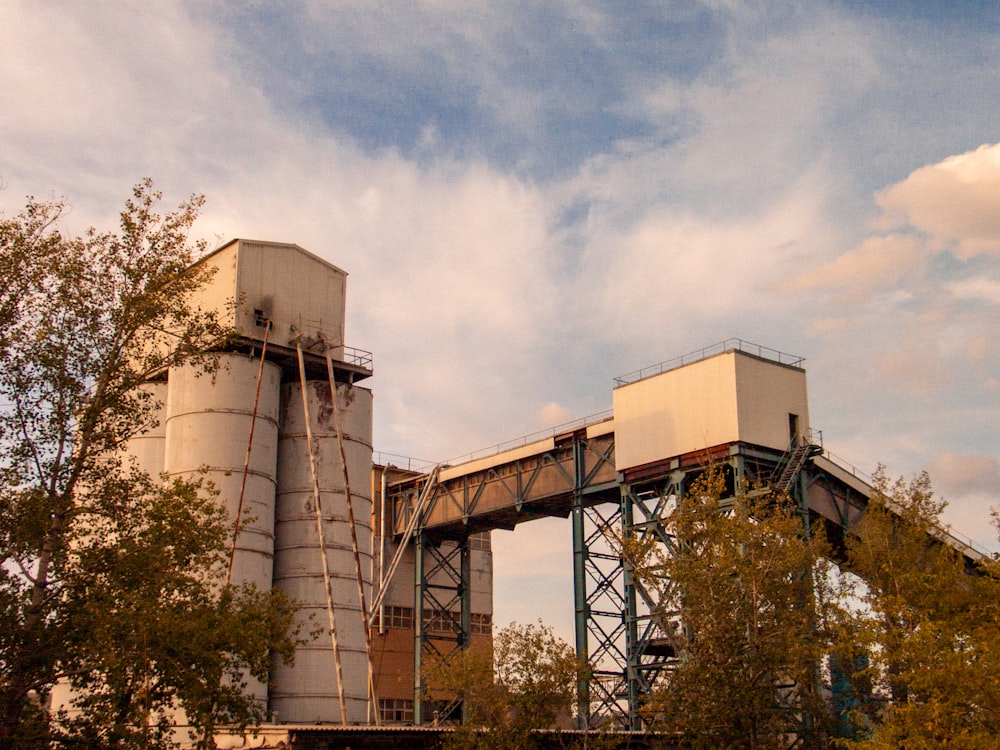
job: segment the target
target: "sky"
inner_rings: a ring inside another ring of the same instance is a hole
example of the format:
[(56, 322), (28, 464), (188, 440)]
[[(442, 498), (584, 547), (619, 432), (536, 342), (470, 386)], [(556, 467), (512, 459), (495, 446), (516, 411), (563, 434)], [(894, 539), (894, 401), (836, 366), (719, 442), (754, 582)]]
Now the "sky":
[[(374, 352), (375, 449), (437, 462), (609, 409), (615, 376), (734, 337), (806, 357), (812, 426), (839, 459), (870, 474), (880, 462), (893, 477), (928, 470), (955, 530), (996, 549), (990, 516), (1000, 475), (1000, 5), (985, 2), (737, 1), (599, 3), (578, 1), (461, 3), (444, 0), (397, 2), (79, 2), (5, 0), (0, 6), (0, 212), (11, 216), (32, 196), (69, 200), (68, 229), (111, 228), (132, 185), (151, 176), (171, 208), (195, 192), (208, 198), (194, 234), (215, 247), (234, 237), (297, 243), (349, 272), (346, 343)], [(568, 521), (554, 518), (494, 533), (495, 622), (544, 620), (572, 639), (571, 535)]]

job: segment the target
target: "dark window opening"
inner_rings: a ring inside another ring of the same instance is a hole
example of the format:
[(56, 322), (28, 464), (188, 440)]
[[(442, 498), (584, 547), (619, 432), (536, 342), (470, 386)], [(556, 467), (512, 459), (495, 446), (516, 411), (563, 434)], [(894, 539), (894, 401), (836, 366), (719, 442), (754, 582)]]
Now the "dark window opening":
[(797, 446), (799, 441), (799, 426), (798, 415), (790, 413), (788, 414), (789, 434), (790, 445)]

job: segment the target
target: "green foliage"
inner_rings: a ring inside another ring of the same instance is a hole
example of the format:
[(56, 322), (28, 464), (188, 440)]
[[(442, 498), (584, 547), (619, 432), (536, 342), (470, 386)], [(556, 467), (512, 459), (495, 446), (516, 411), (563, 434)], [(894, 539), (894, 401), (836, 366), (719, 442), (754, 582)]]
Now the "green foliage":
[(78, 688), (78, 712), (60, 731), (95, 747), (155, 746), (170, 742), (167, 727), (173, 707), (182, 706), (205, 733), (218, 720), (238, 724), (260, 719), (260, 708), (239, 693), (243, 675), (266, 676), (270, 648), (291, 654), (289, 603), (273, 593), (225, 589), (209, 582), (224, 568), (228, 531), (224, 513), (205, 487), (179, 481), (168, 486), (135, 470), (120, 451), (129, 438), (153, 425), (155, 402), (143, 384), (183, 361), (211, 370), (211, 352), (227, 335), (214, 316), (192, 305), (192, 294), (210, 278), (207, 267), (191, 264), (205, 248), (186, 239), (203, 199), (195, 196), (171, 213), (156, 213), (160, 196), (148, 180), (138, 185), (121, 213), (119, 231), (68, 237), (59, 230), (65, 204), (30, 200), (20, 215), (0, 220), (0, 747), (20, 746), (51, 736), (50, 718), (39, 707), (59, 679)]
[(865, 655), (864, 668), (851, 674), (858, 696), (873, 688), (876, 700), (860, 703), (854, 716), (861, 738), (843, 744), (861, 748), (993, 748), (1000, 733), (1000, 573), (996, 560), (985, 560), (971, 572), (960, 553), (942, 541), (940, 517), (946, 503), (935, 498), (926, 472), (909, 482), (890, 482), (882, 471), (878, 472), (868, 510), (849, 542), (849, 568), (865, 583), (856, 585), (853, 593), (864, 605), (844, 620), (842, 647), (852, 653)]
[(822, 745), (824, 714), (818, 668), (826, 649), (824, 625), (828, 599), (825, 571), (827, 545), (819, 535), (804, 536), (801, 516), (787, 498), (739, 492), (720, 512), (726, 485), (721, 472), (710, 470), (695, 482), (686, 497), (680, 498), (666, 523), (671, 542), (668, 549), (649, 536), (626, 540), (625, 550), (641, 586), (651, 595), (664, 630), (679, 658), (676, 667), (656, 688), (645, 710), (652, 727), (679, 733), (686, 748), (784, 748), (796, 736), (800, 745)]
[(478, 643), (466, 650), (453, 653), (447, 664), (431, 666), (426, 675), (430, 698), (462, 697), (468, 719), (446, 743), (446, 748), (475, 748), (486, 750), (533, 747), (532, 730), (554, 728), (560, 717), (569, 717), (575, 700), (577, 681), (587, 672), (570, 645), (555, 636), (550, 628), (540, 623), (536, 625), (510, 624), (495, 635), (492, 644)]

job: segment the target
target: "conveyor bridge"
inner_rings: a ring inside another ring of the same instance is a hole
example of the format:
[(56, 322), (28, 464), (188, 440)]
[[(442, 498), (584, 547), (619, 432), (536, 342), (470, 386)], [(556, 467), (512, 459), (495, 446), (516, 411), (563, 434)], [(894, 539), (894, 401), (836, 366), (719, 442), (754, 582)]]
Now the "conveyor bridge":
[[(416, 723), (423, 722), (420, 677), (423, 658), (438, 658), (470, 642), (468, 538), (479, 531), (514, 528), (517, 524), (547, 516), (572, 518), (576, 652), (592, 665), (592, 679), (581, 689), (580, 728), (610, 720), (629, 730), (641, 729), (639, 707), (643, 696), (676, 658), (665, 637), (670, 624), (661, 621), (655, 603), (634, 580), (614, 541), (623, 535), (652, 533), (666, 540), (665, 519), (672, 498), (683, 496), (686, 486), (710, 464), (723, 469), (731, 488), (746, 486), (786, 492), (799, 507), (805, 528), (822, 523), (835, 549), (866, 507), (872, 489), (862, 477), (825, 454), (820, 436), (799, 423), (796, 413), (779, 413), (780, 427), (790, 439), (781, 449), (742, 439), (719, 441), (707, 448), (671, 454), (659, 448), (675, 438), (660, 427), (671, 418), (658, 415), (654, 425), (644, 413), (660, 406), (642, 402), (648, 395), (640, 391), (616, 399), (615, 415), (559, 431), (547, 437), (453, 466), (441, 465), (428, 473), (390, 472), (385, 502), (392, 511), (392, 528), (399, 543), (408, 545), (412, 534), (416, 566)], [(447, 638), (424, 631), (421, 612), (456, 606), (462, 611), (442, 611), (443, 619), (455, 623), (455, 632)], [(741, 422), (732, 434), (770, 435), (766, 417), (740, 407)], [(944, 540), (974, 560), (981, 554), (963, 542), (942, 532)], [(449, 557), (438, 552), (443, 540), (457, 541), (460, 553)], [(767, 362), (768, 367), (785, 368), (801, 379), (804, 402), (804, 370), (779, 362)], [(750, 356), (749, 367), (760, 367), (762, 359), (736, 351), (735, 370), (748, 366), (739, 359)], [(761, 402), (760, 393), (752, 392), (744, 399), (753, 404)], [(639, 388), (664, 390), (662, 384), (643, 385)], [(655, 378), (668, 378), (670, 370), (660, 370)]]

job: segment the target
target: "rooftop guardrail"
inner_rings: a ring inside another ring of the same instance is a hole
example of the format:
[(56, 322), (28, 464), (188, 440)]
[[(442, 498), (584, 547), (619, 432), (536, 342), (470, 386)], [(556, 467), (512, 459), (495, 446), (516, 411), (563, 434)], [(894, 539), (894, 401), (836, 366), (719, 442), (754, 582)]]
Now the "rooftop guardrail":
[(688, 353), (614, 378), (616, 386), (626, 385), (652, 376), (657, 375), (730, 351), (739, 351), (781, 364), (800, 368), (806, 359), (800, 356), (786, 353), (772, 348), (735, 338), (730, 338), (720, 342)]

